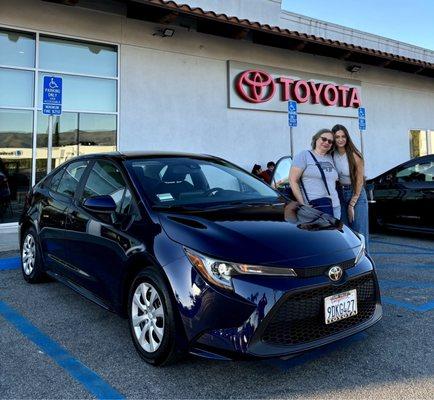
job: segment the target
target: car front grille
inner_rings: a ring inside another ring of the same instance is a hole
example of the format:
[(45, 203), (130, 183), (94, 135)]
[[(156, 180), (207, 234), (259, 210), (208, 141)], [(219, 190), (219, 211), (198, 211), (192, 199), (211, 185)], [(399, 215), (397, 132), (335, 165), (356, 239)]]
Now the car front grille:
[[(332, 285), (289, 295), (280, 304), (276, 305), (277, 309), (271, 316), (269, 321), (264, 321), (266, 326), (261, 337), (263, 342), (276, 345), (295, 345), (307, 343), (347, 330), (368, 320), (374, 315), (376, 304), (376, 293), (374, 276), (370, 274), (352, 280), (338, 287)], [(324, 298), (329, 296), (347, 291), (356, 288), (357, 294), (358, 314), (331, 324), (325, 324), (324, 305)]]

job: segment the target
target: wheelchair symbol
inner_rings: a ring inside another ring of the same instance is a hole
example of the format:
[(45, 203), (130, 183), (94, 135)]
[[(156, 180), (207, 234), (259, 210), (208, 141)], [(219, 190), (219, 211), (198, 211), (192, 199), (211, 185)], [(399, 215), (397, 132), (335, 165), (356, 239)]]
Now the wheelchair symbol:
[(50, 82), (49, 83), (49, 87), (52, 89), (58, 88), (58, 86), (54, 80), (54, 78), (52, 77)]

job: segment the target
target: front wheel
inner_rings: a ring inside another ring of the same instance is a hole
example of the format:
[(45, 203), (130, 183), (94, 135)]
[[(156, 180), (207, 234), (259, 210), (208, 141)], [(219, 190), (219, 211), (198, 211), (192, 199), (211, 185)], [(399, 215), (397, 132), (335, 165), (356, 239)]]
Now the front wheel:
[(171, 363), (175, 359), (176, 353), (176, 346), (175, 339), (176, 337), (174, 312), (170, 295), (166, 284), (159, 271), (151, 267), (137, 275), (130, 288), (128, 306), (128, 317), (131, 335), (135, 346), (141, 357), (147, 362), (153, 365), (158, 366)]
[(24, 238), (21, 247), (21, 260), (22, 270), (23, 276), (26, 281), (30, 283), (35, 283), (44, 281), (46, 277), (44, 270), (40, 248), (38, 238), (35, 229), (32, 227), (27, 230), (23, 236)]

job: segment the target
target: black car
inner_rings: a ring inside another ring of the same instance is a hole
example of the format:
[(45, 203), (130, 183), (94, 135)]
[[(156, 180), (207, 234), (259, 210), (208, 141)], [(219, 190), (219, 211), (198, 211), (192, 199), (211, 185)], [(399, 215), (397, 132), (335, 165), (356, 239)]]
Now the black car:
[(428, 155), (413, 159), (393, 168), (371, 180), (367, 181), (367, 185), (371, 223), (375, 226), (393, 229), (434, 233), (434, 155)]
[(23, 276), (27, 282), (36, 282), (49, 275), (108, 310), (127, 316), (134, 345), (143, 358), (154, 365), (164, 364), (183, 351), (210, 358), (223, 359), (284, 356), (301, 352), (338, 340), (370, 327), (381, 318), (382, 312), (378, 282), (373, 262), (365, 251), (363, 238), (332, 217), (292, 201), (237, 166), (216, 157), (173, 153), (115, 153), (77, 157), (59, 167), (37, 184), (29, 195), (20, 223), (20, 236)]

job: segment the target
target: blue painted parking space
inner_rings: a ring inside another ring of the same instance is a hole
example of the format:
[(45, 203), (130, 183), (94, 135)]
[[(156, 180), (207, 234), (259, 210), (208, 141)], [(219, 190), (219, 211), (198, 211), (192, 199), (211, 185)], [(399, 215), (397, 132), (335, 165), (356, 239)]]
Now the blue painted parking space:
[(411, 245), (400, 242), (389, 242), (381, 240), (375, 239), (374, 239), (370, 241), (371, 243), (388, 245), (389, 246), (396, 246), (402, 248), (407, 248), (412, 249), (421, 250), (425, 252), (427, 251), (434, 254), (434, 250), (432, 250), (426, 247), (423, 247)]
[[(396, 240), (394, 237), (391, 241), (378, 239), (372, 239), (371, 242), (375, 250), (372, 254), (380, 275), (379, 280), (382, 291), (382, 297), (383, 303), (392, 305), (392, 306), (405, 309), (409, 311), (423, 313), (434, 309), (434, 282), (431, 281), (432, 276), (427, 275), (430, 271), (434, 271), (434, 246), (429, 242), (425, 242), (426, 246), (410, 244), (405, 240)], [(415, 273), (421, 276), (421, 280), (411, 280), (407, 278), (408, 274), (413, 274)], [(382, 276), (382, 272), (389, 273), (395, 273), (394, 279), (386, 279)]]
[(29, 340), (35, 344), (48, 356), (67, 372), (77, 381), (81, 384), (94, 396), (98, 399), (125, 399), (117, 390), (112, 387), (98, 375), (74, 357), (65, 349), (40, 330), (7, 304), (4, 302), (0, 301), (0, 315), (11, 324), (23, 335)]
[(0, 271), (11, 270), (20, 268), (20, 258), (18, 257), (11, 257), (13, 258), (8, 258), (0, 259)]

